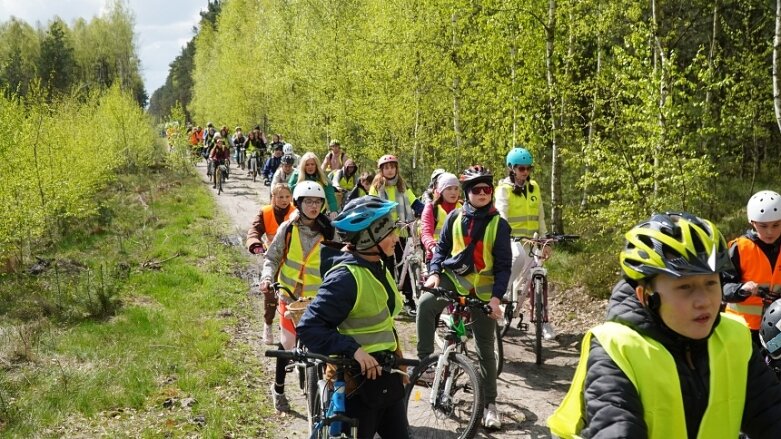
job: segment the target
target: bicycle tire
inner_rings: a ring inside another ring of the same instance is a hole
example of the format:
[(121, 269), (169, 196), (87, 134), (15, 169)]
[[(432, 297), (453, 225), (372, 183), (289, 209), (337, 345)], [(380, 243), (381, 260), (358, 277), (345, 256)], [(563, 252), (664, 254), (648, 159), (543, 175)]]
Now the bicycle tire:
[(419, 264), (416, 263), (408, 265), (408, 270), (409, 274), (413, 300), (418, 300), (421, 294), (421, 290), (419, 284), (421, 280), (421, 268)]
[(222, 171), (221, 166), (217, 166), (216, 178), (217, 180), (217, 187), (218, 195), (222, 194), (223, 188), (224, 176)]
[(540, 366), (543, 362), (542, 347), (542, 342), (543, 336), (542, 331), (543, 323), (543, 307), (544, 309), (543, 296), (544, 280), (540, 275), (534, 278), (534, 289), (535, 307), (534, 311), (535, 315), (535, 352), (536, 364)]
[(307, 404), (307, 410), (309, 430), (310, 436), (314, 430), (314, 424), (319, 408), (319, 402), (318, 383), (319, 379), (318, 372), (318, 366), (312, 365), (305, 369), (305, 393)]
[[(421, 375), (430, 368), (436, 368), (439, 355), (433, 355), (421, 361), (420, 365), (416, 367), (405, 390), (408, 417), (411, 437), (442, 438), (458, 438), (465, 439), (474, 437), (482, 419), (484, 407), (484, 390), (480, 380), (470, 360), (462, 355), (454, 353), (450, 356), (448, 367), (443, 371), (439, 390), (431, 389), (432, 384), (421, 380)], [(448, 396), (443, 395), (446, 378), (452, 378), (453, 385)], [(433, 405), (428, 401), (433, 392), (436, 396)]]
[(503, 314), (504, 318), (504, 325), (500, 326), (498, 333), (498, 337), (503, 338), (506, 334), (511, 325), (513, 319), (513, 315), (515, 304), (513, 301), (509, 301), (508, 303), (504, 304), (504, 310)]
[(502, 329), (508, 325), (501, 327), (497, 322), (495, 329), (495, 336), (494, 351), (496, 362), (496, 370), (497, 378), (503, 370), (504, 361), (503, 342), (501, 335)]

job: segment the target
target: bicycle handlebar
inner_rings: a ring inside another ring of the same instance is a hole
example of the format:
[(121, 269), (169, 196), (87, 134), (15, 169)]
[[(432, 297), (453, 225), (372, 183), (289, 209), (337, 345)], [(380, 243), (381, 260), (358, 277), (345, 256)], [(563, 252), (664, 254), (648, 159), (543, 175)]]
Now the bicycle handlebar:
[(770, 304), (776, 300), (780, 299), (781, 297), (778, 293), (773, 292), (772, 293), (768, 287), (760, 286), (758, 289), (758, 296), (762, 299), (765, 304)]
[[(357, 360), (340, 356), (335, 357), (319, 354), (298, 349), (291, 350), (267, 350), (264, 355), (268, 357), (278, 358), (296, 361), (314, 360), (339, 366), (348, 367), (358, 366)], [(384, 370), (399, 366), (418, 366), (421, 360), (413, 359), (401, 358), (393, 356), (393, 360), (392, 364), (382, 364)]]
[(475, 297), (461, 295), (457, 292), (439, 287), (431, 287), (421, 286), (421, 291), (429, 292), (439, 298), (443, 298), (461, 305), (481, 309), (486, 315), (490, 315), (493, 312), (490, 306), (485, 302)]
[(275, 292), (278, 295), (280, 290), (284, 291), (294, 302), (298, 300), (298, 297), (295, 296), (291, 290), (280, 283), (279, 282), (275, 282), (270, 285), (270, 286)]
[(573, 241), (579, 239), (580, 237), (579, 235), (565, 234), (548, 234), (541, 237), (525, 236), (514, 236), (511, 238), (515, 241), (528, 241), (536, 243), (563, 242), (566, 241)]

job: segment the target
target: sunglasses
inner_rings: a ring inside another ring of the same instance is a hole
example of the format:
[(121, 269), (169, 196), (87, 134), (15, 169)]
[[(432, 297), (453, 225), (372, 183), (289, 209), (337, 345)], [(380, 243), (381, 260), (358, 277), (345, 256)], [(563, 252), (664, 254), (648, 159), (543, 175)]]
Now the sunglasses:
[(478, 186), (470, 188), (470, 192), (475, 195), (485, 194), (486, 195), (491, 195), (493, 192), (493, 187), (489, 186)]
[(513, 169), (518, 170), (522, 172), (527, 171), (531, 172), (531, 171), (533, 167), (531, 166), (515, 165), (513, 168)]

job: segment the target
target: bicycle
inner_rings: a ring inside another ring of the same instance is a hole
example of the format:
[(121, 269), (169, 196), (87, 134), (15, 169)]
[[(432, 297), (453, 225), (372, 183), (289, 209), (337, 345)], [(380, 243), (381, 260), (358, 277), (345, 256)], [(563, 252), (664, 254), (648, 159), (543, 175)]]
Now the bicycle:
[(248, 165), (252, 177), (252, 181), (255, 182), (258, 175), (260, 167), (259, 163), (260, 157), (257, 150), (250, 153)]
[(245, 170), (246, 155), (246, 151), (244, 147), (242, 146), (236, 146), (237, 150), (237, 155), (236, 159), (237, 161), (237, 165), (241, 170)]
[(408, 229), (408, 235), (401, 259), (394, 267), (396, 276), (398, 289), (401, 290), (408, 279), (410, 284), (413, 299), (417, 301), (421, 294), (420, 284), (422, 283), (423, 277), (424, 257), (420, 240), (417, 220), (413, 220), (408, 222), (400, 221), (396, 223), (397, 227)]
[[(423, 291), (430, 292), (439, 298), (450, 302), (451, 311), (448, 318), (440, 319), (441, 352), (423, 359), (413, 373), (406, 391), (408, 420), (412, 437), (446, 437), (471, 438), (475, 435), (483, 416), (484, 404), (484, 390), (480, 379), (471, 360), (466, 358), (470, 309), (477, 309), (487, 314), (491, 313), (490, 307), (484, 302), (474, 297), (460, 295), (456, 292), (440, 288), (432, 288), (422, 287)], [(433, 379), (426, 379), (426, 375), (433, 375)]]
[(557, 242), (571, 241), (580, 238), (576, 235), (547, 235), (541, 238), (536, 234), (532, 237), (521, 236), (513, 237), (513, 241), (520, 241), (530, 244), (529, 256), (533, 258), (529, 273), (528, 283), (519, 289), (511, 288), (511, 298), (503, 300), (504, 312), (504, 324), (500, 332), (503, 337), (511, 325), (513, 318), (520, 317), (517, 328), (523, 331), (528, 331), (528, 324), (523, 322), (523, 314), (519, 312), (521, 304), (526, 295), (522, 292), (528, 288), (532, 312), (531, 321), (535, 326), (535, 341), (534, 345), (535, 355), (535, 363), (540, 366), (543, 361), (542, 352), (543, 324), (548, 322), (547, 312), (548, 274), (547, 269), (543, 267), (545, 248)]
[(223, 185), (227, 177), (228, 173), (228, 166), (219, 161), (216, 161), (214, 166), (215, 170), (214, 175), (214, 183), (217, 189), (218, 195), (220, 195), (223, 191)]
[[(275, 350), (266, 351), (265, 356), (292, 360), (296, 362), (303, 362), (315, 366), (329, 364), (336, 366), (335, 379), (331, 385), (325, 378), (318, 380), (316, 389), (313, 395), (313, 415), (309, 421), (310, 429), (310, 439), (357, 438), (358, 420), (345, 415), (346, 411), (346, 385), (345, 376), (348, 368), (354, 376), (360, 376), (360, 368), (355, 360), (341, 356), (333, 357), (307, 352), (299, 349), (295, 349), (291, 351)], [(381, 362), (383, 373), (406, 373), (395, 368), (402, 365), (415, 366), (419, 364), (419, 360), (405, 359), (394, 357), (392, 363), (386, 362)]]

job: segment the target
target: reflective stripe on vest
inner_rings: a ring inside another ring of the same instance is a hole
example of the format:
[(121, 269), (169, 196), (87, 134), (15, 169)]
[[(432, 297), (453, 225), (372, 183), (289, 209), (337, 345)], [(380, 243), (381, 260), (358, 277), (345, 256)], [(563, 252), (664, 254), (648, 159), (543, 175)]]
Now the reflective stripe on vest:
[[(439, 237), (447, 216), (448, 214), (439, 203), (437, 206), (437, 212), (436, 225), (432, 235), (434, 240), (439, 242)], [(462, 203), (457, 202), (454, 209), (458, 209), (462, 208)]]
[[(772, 292), (781, 293), (781, 257), (777, 258), (776, 265), (772, 270), (767, 257), (760, 247), (749, 238), (742, 236), (731, 242), (730, 245), (736, 244), (740, 259), (741, 282), (754, 281), (761, 287), (766, 287)], [(739, 303), (727, 303), (726, 312), (741, 315), (751, 330), (759, 330), (761, 323), (763, 304), (762, 299), (757, 296), (751, 296)]]
[[(444, 271), (451, 279), (456, 287), (458, 293), (462, 295), (468, 295), (473, 291), (480, 300), (487, 301), (491, 299), (494, 281), (493, 266), (493, 246), (497, 233), (500, 216), (494, 215), (487, 226), (483, 237), (482, 258), (485, 264), (484, 268), (479, 272), (475, 272), (465, 276), (460, 276), (448, 270)], [(457, 255), (466, 249), (467, 246), (464, 241), (462, 219), (464, 214), (460, 211), (454, 220), (453, 231), (453, 236), (452, 255)]]
[(322, 281), (320, 273), (320, 242), (324, 241), (322, 235), (305, 256), (300, 237), (299, 225), (292, 224), (291, 238), (284, 261), (279, 273), (278, 280), (281, 284), (288, 288), (296, 294), (305, 297), (314, 297)]
[(353, 264), (342, 264), (335, 265), (331, 270), (344, 267), (351, 273), (356, 282), (357, 292), (356, 300), (348, 316), (337, 328), (339, 333), (352, 337), (366, 352), (371, 353), (387, 350), (395, 351), (397, 347), (397, 342), (394, 330), (394, 318), (400, 311), (403, 306), (402, 298), (390, 273), (384, 269), (386, 281), (394, 295), (394, 309), (392, 314), (387, 305), (388, 298), (385, 287), (371, 272), (368, 268)]
[(345, 175), (343, 171), (342, 172), (339, 181), (339, 185), (341, 189), (348, 190), (352, 190), (355, 186), (355, 174), (351, 177), (349, 179), (344, 176)]
[[(276, 219), (272, 205), (266, 205), (261, 209), (266, 238), (269, 243), (273, 241), (274, 236), (279, 226)], [(285, 214), (284, 220), (287, 220), (295, 209), (292, 204), (287, 207), (289, 208)]]
[[(629, 379), (636, 388), (642, 404), (649, 439), (686, 438), (687, 434), (685, 415), (680, 383), (675, 362), (670, 353), (657, 341), (641, 335), (627, 326), (613, 322), (608, 322), (594, 328), (585, 335), (582, 345), (580, 360), (571, 386), (561, 405), (547, 421), (552, 433), (564, 439), (577, 437), (584, 427), (585, 411), (583, 396), (587, 365), (592, 335), (596, 337), (609, 356)], [(752, 347), (749, 330), (741, 323), (722, 313), (720, 323), (708, 340), (709, 365), (710, 371), (708, 405), (702, 418), (697, 438), (737, 437), (740, 431), (746, 392), (748, 365)]]
[(512, 235), (517, 236), (530, 236), (539, 231), (539, 226), (540, 192), (538, 184), (533, 180), (529, 180), (527, 184), (526, 196), (513, 194), (513, 185), (505, 182), (501, 184), (506, 187), (508, 195), (508, 203), (507, 220), (511, 228)]

